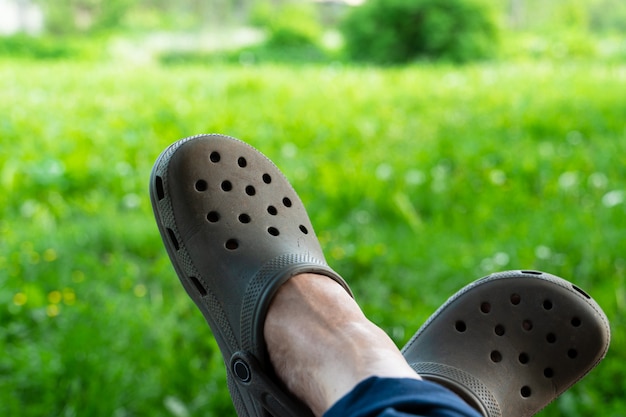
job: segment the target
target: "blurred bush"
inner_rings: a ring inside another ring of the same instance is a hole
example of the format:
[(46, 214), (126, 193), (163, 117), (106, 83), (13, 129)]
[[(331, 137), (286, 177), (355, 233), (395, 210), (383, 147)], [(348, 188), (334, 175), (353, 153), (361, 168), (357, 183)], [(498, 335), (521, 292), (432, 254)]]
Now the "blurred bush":
[(160, 55), (159, 62), (166, 64), (176, 64), (199, 63), (205, 64), (218, 62), (239, 63), (246, 65), (266, 62), (295, 63), (327, 62), (330, 58), (329, 54), (321, 45), (323, 30), (317, 11), (313, 4), (293, 1), (281, 4), (264, 1), (256, 4), (250, 18), (250, 23), (264, 32), (265, 36), (260, 43), (238, 49), (213, 52), (183, 51), (172, 51)]
[(354, 60), (388, 64), (404, 63), (418, 59), (443, 60), (457, 62), (465, 62), (488, 57), (494, 52), (498, 33), (496, 24), (487, 8), (471, 0), (369, 0), (349, 13), (341, 26), (345, 38), (347, 55)]
[(321, 37), (322, 33), (322, 29), (318, 19), (317, 13), (312, 4), (297, 2), (291, 2), (278, 7), (269, 2), (259, 2), (252, 13), (251, 20), (252, 24), (267, 31), (266, 45), (271, 47), (282, 48), (286, 47), (289, 48), (316, 45)]
[(0, 56), (6, 56), (14, 58), (45, 59), (53, 59), (76, 58), (83, 55), (84, 49), (75, 42), (46, 36), (40, 37), (36, 37), (24, 34), (18, 34), (10, 36), (0, 37)]

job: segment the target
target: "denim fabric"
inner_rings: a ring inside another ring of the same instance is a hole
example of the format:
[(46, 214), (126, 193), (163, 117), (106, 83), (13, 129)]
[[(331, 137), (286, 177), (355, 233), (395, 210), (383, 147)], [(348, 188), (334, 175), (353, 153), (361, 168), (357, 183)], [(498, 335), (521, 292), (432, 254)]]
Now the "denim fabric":
[(324, 417), (472, 417), (482, 417), (480, 413), (472, 408), (451, 391), (437, 384), (422, 380), (371, 377), (361, 382), (349, 393), (332, 406), (324, 415)]

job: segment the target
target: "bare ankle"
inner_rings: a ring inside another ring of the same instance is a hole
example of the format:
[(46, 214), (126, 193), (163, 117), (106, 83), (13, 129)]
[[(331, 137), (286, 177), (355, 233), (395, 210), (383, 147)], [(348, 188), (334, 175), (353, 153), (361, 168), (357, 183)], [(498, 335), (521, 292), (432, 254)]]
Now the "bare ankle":
[(354, 300), (334, 281), (319, 275), (303, 274), (293, 278), (281, 288), (270, 306), (265, 325), (265, 337), (271, 361), (277, 374), (294, 394), (308, 404), (315, 414), (320, 415), (361, 381), (370, 376), (420, 378), (408, 365), (393, 342), (383, 331), (368, 320)]

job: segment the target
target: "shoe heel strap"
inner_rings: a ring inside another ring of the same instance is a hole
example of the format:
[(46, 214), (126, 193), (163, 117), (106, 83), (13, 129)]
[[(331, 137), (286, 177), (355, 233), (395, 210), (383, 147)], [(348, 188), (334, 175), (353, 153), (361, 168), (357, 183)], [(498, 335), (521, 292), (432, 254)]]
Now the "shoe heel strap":
[(422, 377), (426, 380), (440, 384), (449, 389), (459, 396), (471, 406), (481, 413), (484, 417), (502, 417), (502, 415), (499, 404), (489, 389), (479, 380), (466, 372), (453, 367), (441, 364), (429, 362), (413, 363), (411, 367)]
[(233, 354), (230, 360), (230, 364), (229, 371), (232, 375), (234, 380), (241, 390), (245, 392), (259, 404), (273, 417), (315, 417), (308, 407), (294, 397), (288, 394), (285, 388), (277, 385), (266, 373), (261, 367), (255, 357), (247, 352), (240, 351)]

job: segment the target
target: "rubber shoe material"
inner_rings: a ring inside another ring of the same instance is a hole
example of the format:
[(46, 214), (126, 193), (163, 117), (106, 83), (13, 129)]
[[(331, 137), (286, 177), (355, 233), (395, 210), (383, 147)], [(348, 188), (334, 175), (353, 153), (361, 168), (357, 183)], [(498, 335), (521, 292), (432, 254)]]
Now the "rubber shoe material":
[(327, 265), (310, 221), (301, 201), (284, 176), (272, 162), (252, 147), (236, 139), (220, 135), (200, 135), (178, 141), (163, 152), (156, 162), (151, 175), (150, 194), (157, 223), (168, 254), (184, 287), (205, 317), (216, 339), (226, 364), (229, 390), (239, 417), (272, 417), (312, 416), (310, 410), (282, 387), (273, 373), (263, 338), (263, 325), (270, 302), (280, 285), (296, 274), (308, 272), (326, 275), (339, 283), (350, 293), (345, 281)]
[(437, 382), (453, 390), (487, 417), (528, 417), (534, 415), (585, 375), (603, 359), (609, 346), (610, 332), (607, 318), (596, 302), (584, 291), (562, 278), (536, 271), (509, 271), (490, 275), (467, 286), (451, 297), (418, 331), (401, 351), (413, 369), (426, 379)]

